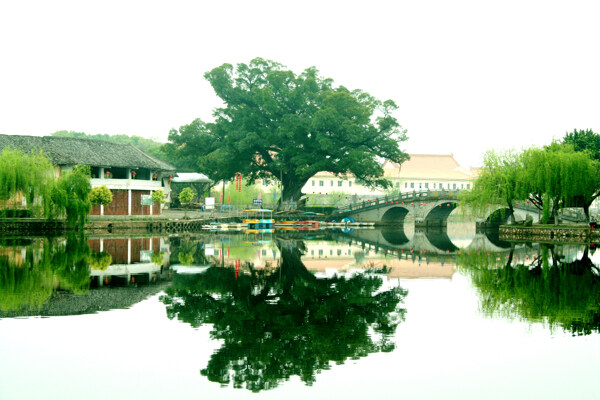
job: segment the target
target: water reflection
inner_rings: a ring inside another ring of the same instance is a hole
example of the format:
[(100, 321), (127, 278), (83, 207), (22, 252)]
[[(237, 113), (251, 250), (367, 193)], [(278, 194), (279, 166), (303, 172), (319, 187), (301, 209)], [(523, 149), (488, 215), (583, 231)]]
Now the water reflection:
[[(575, 335), (586, 335), (600, 332), (600, 271), (597, 264), (592, 261), (591, 254), (596, 250), (587, 246), (567, 245), (543, 245), (537, 246), (537, 251), (530, 255), (515, 260), (515, 244), (504, 258), (494, 253), (476, 252), (470, 253), (464, 252), (457, 260), (460, 269), (470, 276), (480, 296), (481, 311), (490, 316), (517, 319), (532, 322), (544, 322), (551, 329), (560, 328)], [(534, 246), (522, 246), (533, 250)]]
[(123, 287), (136, 288), (141, 284), (155, 282), (159, 280), (166, 253), (160, 247), (160, 239), (140, 238), (90, 238), (80, 235), (73, 235), (65, 238), (23, 238), (3, 239), (0, 243), (0, 317), (38, 315), (69, 315), (130, 306), (148, 295), (141, 297), (134, 293), (121, 292), (116, 290), (105, 296), (90, 290), (104, 287)]
[(338, 275), (318, 278), (306, 268), (301, 258), (306, 249), (302, 240), (277, 238), (276, 243), (282, 258), (277, 265), (258, 267), (251, 263), (209, 267), (203, 274), (177, 275), (162, 300), (166, 306), (169, 318), (176, 318), (195, 327), (208, 323), (213, 325), (212, 338), (224, 340), (222, 347), (214, 353), (201, 373), (211, 381), (240, 388), (244, 387), (255, 392), (276, 387), (281, 382), (295, 375), (308, 385), (314, 382), (319, 371), (330, 368), (331, 363), (341, 363), (349, 359), (357, 359), (376, 352), (388, 352), (394, 349), (393, 335), (405, 312), (399, 306), (407, 292), (399, 287), (384, 287), (382, 277), (372, 271), (345, 276)]
[(38, 310), (46, 303), (55, 290), (68, 290), (75, 293), (82, 293), (89, 289), (90, 268), (88, 263), (89, 249), (85, 238), (73, 235), (65, 239), (41, 240), (5, 239), (0, 247), (0, 312), (19, 312), (33, 309)]

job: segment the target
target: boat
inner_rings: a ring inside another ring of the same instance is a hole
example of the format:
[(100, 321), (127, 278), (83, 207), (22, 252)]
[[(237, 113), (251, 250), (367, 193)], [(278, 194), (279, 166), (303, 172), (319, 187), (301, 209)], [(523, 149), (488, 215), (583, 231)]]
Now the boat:
[(243, 211), (247, 214), (247, 218), (243, 220), (243, 224), (247, 224), (247, 229), (252, 230), (256, 229), (260, 230), (265, 229), (274, 229), (275, 221), (273, 218), (273, 211), (268, 209), (248, 209)]

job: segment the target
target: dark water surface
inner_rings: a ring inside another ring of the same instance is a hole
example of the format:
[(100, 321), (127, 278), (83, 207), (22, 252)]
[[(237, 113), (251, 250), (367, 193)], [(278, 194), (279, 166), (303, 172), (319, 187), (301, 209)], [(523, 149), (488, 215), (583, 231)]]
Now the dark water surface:
[(471, 223), (452, 223), (445, 232), (419, 232), (408, 226), (404, 231), (377, 230), (210, 233), (178, 237), (5, 239), (0, 246), (0, 399), (155, 399), (242, 398), (329, 399), (333, 398), (484, 399), (599, 399), (597, 379), (600, 368), (600, 252), (583, 245), (555, 246), (507, 243), (476, 232)]

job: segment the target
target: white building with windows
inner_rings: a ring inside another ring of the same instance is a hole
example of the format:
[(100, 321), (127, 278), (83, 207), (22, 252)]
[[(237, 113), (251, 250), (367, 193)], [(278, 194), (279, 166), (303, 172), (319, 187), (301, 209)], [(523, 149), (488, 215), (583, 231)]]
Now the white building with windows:
[(476, 177), (476, 170), (469, 170), (461, 166), (454, 158), (453, 154), (442, 155), (422, 154), (411, 154), (410, 159), (401, 164), (386, 160), (383, 164), (384, 176), (392, 182), (392, 187), (385, 190), (381, 188), (372, 189), (364, 185), (352, 175), (347, 175), (339, 177), (329, 172), (324, 171), (316, 174), (307, 182), (302, 191), (306, 194), (314, 194), (327, 195), (336, 193), (351, 196), (361, 196), (365, 198), (382, 196), (389, 193), (436, 190), (451, 190), (470, 189)]

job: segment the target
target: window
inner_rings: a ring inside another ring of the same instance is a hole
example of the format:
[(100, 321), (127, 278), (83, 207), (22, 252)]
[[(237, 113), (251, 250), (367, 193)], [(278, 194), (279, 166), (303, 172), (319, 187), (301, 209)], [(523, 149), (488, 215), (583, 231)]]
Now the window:
[(441, 183), (439, 183), (439, 188), (442, 189), (443, 189), (443, 184)]
[(322, 180), (319, 181), (319, 186), (322, 187), (324, 186), (324, 181)]
[(319, 249), (319, 256), (322, 256), (323, 254), (323, 249)]
[(470, 189), (470, 184), (468, 183), (466, 187), (467, 190)]
[(400, 182), (396, 182), (396, 188), (399, 188), (400, 184)]
[(342, 252), (342, 250), (340, 249), (337, 250), (337, 255), (340, 256), (341, 256)]
[(414, 188), (414, 182), (411, 182), (410, 184), (410, 188)]
[(453, 185), (453, 189), (456, 189), (456, 185), (457, 186), (455, 182)]
[(405, 183), (405, 188), (409, 187), (408, 186), (408, 184), (406, 181)]
[(429, 183), (425, 183), (425, 188), (429, 188)]
[(341, 187), (342, 186), (342, 182), (340, 179), (338, 182), (338, 187)]
[(464, 189), (464, 184), (461, 183), (461, 189)]
[(330, 182), (330, 186), (334, 186), (334, 182), (332, 179)]
[(312, 180), (312, 186), (315, 186), (315, 180)]
[(352, 187), (352, 181), (348, 181), (349, 183), (349, 187)]

